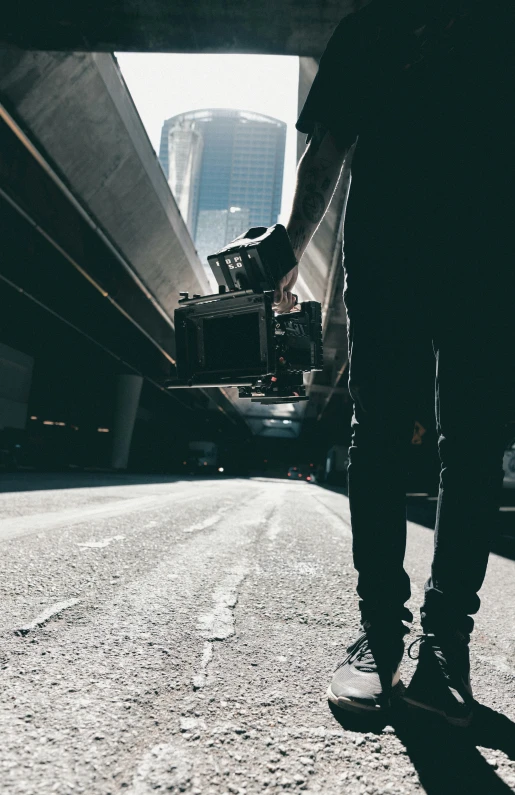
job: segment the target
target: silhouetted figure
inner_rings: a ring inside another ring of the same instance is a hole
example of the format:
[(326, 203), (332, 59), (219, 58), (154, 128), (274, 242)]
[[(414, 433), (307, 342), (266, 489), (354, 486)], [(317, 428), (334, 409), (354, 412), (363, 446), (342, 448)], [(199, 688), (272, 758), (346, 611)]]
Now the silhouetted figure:
[[(349, 389), (354, 402), (353, 437), (350, 451), (349, 494), (363, 631), (336, 672), (329, 690), (329, 699), (340, 708), (375, 711), (389, 704), (393, 694), (401, 689), (399, 669), (411, 615), (405, 605), (410, 595), (410, 581), (403, 567), (406, 537), (405, 474), (408, 447), (413, 432), (418, 384), (411, 364), (431, 340), (436, 356), (436, 412), (441, 468), (434, 557), (421, 611), (423, 629), (417, 671), (405, 697), (414, 704), (444, 715), (457, 726), (470, 723), (472, 702), (468, 646), (488, 558), (502, 482), (503, 427), (508, 391), (508, 370), (513, 358), (511, 229), (513, 225), (513, 3), (499, 0), (460, 2), (376, 1), (344, 19), (331, 39), (296, 127), (309, 136), (307, 149), (299, 165), (298, 182), (288, 231), (299, 262), (331, 199), (344, 162), (348, 171), (352, 157), (352, 178), (345, 223), (346, 304), (349, 324)], [(290, 309), (297, 267), (278, 285), (276, 300), (280, 310)]]

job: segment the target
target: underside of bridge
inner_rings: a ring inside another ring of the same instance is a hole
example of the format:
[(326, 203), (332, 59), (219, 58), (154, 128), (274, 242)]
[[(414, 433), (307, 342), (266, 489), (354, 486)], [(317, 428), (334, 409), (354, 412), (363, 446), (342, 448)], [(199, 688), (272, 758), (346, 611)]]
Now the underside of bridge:
[(0, 45), (14, 45), (26, 49), (111, 52), (118, 51), (260, 53), (319, 57), (332, 31), (342, 17), (367, 3), (356, 0), (264, 0), (259, 3), (249, 0), (230, 2), (226, 0), (151, 0), (111, 0), (107, 2), (78, 0), (72, 3), (61, 0), (42, 5), (34, 0), (21, 0), (3, 9)]
[[(33, 326), (33, 349), (42, 330), (35, 318), (49, 317), (62, 331), (52, 331), (53, 339), (69, 330), (69, 339), (85, 339), (116, 363), (117, 372), (138, 374), (161, 390), (165, 380), (175, 369), (173, 313), (181, 291), (204, 294), (210, 291), (203, 268), (112, 52), (116, 50), (300, 54), (299, 107), (303, 103), (317, 69), (317, 59), (338, 19), (355, 8), (352, 3), (320, 2), (274, 3), (270, 9), (250, 4), (158, 2), (53, 4), (43, 13), (29, 1), (10, 9), (0, 32), (0, 171), (1, 228), (4, 254), (0, 271), (2, 301), (12, 308), (10, 334), (2, 341), (16, 345), (15, 318), (26, 312), (25, 326)], [(308, 404), (275, 407), (241, 403), (233, 390), (182, 390), (171, 397), (182, 406), (219, 412), (236, 428), (262, 436), (294, 439), (309, 426), (319, 430), (321, 419), (347, 411), (345, 313), (342, 302), (341, 229), (349, 175), (345, 171), (332, 205), (304, 257), (298, 288), (299, 298), (320, 301), (323, 307), (325, 363), (323, 372), (312, 374)], [(299, 135), (298, 157), (306, 143)]]

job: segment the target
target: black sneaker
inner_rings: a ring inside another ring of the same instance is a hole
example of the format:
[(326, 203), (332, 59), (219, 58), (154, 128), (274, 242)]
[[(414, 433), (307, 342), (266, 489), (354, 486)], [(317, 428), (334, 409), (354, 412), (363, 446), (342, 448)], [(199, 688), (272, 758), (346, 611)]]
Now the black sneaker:
[(474, 701), (470, 681), (470, 672), (469, 649), (467, 639), (458, 631), (434, 634), (424, 634), (412, 643), (408, 651), (410, 657), (414, 658), (411, 652), (416, 643), (420, 643), (417, 668), (410, 684), (402, 698), (410, 705), (441, 715), (453, 726), (467, 727), (472, 719)]
[(365, 624), (363, 634), (347, 650), (349, 654), (337, 668), (327, 692), (328, 701), (341, 708), (357, 712), (366, 711), (377, 712), (390, 706), (391, 699), (403, 691), (399, 668), (404, 651), (403, 635), (408, 631), (401, 624), (401, 629), (396, 631), (375, 631)]

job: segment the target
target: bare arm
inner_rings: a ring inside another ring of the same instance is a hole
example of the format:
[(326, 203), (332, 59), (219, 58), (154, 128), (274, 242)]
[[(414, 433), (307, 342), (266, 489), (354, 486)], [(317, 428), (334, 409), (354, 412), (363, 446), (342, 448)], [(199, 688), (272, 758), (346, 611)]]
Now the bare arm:
[[(348, 150), (340, 147), (332, 135), (325, 127), (317, 124), (304, 154), (299, 163), (297, 174), (297, 181), (291, 216), (286, 228), (298, 263), (326, 212), (328, 208), (337, 185), (345, 158)], [(292, 289), (297, 279), (298, 265), (278, 283), (274, 298), (277, 311), (284, 312), (289, 311), (293, 306)]]

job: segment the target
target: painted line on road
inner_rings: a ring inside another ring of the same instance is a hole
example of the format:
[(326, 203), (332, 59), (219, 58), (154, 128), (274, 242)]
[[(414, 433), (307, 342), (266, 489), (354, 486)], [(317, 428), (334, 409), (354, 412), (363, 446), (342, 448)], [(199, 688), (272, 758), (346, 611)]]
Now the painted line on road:
[(57, 603), (47, 608), (39, 614), (30, 622), (15, 630), (15, 635), (25, 636), (30, 632), (46, 623), (52, 618), (65, 610), (74, 606), (81, 602), (81, 600), (76, 598)]
[(207, 670), (213, 656), (214, 641), (224, 641), (235, 634), (235, 619), (234, 610), (238, 601), (238, 590), (248, 575), (248, 570), (246, 566), (239, 565), (225, 578), (213, 595), (213, 608), (211, 612), (199, 617), (197, 627), (202, 637), (206, 639), (199, 669), (192, 679), (193, 689), (197, 690), (205, 686), (207, 679)]
[(182, 529), (184, 533), (191, 533), (204, 530), (214, 526), (220, 521), (229, 510), (241, 507), (251, 501), (256, 499), (256, 495), (251, 495), (251, 497), (242, 503), (236, 503), (232, 501), (226, 506), (220, 509), (213, 515), (198, 523)]
[(184, 533), (191, 533), (207, 529), (213, 526), (219, 522), (222, 518), (223, 512), (219, 512), (203, 521), (186, 528), (182, 528)]
[(203, 654), (198, 672), (193, 677), (193, 686), (195, 690), (200, 689), (206, 684), (207, 676), (207, 669), (213, 657), (213, 643), (208, 641), (204, 645)]
[(198, 628), (202, 636), (208, 641), (225, 640), (234, 634), (235, 617), (233, 612), (238, 600), (238, 588), (247, 576), (249, 571), (246, 567), (238, 566), (227, 576), (213, 595), (213, 608), (211, 612), (198, 618)]
[(183, 503), (193, 499), (198, 501), (198, 494), (191, 494), (191, 489), (164, 495), (154, 495), (150, 497), (139, 497), (119, 500), (108, 505), (87, 506), (55, 512), (51, 512), (8, 518), (0, 520), (0, 540), (6, 540), (23, 535), (54, 529), (58, 527), (80, 524), (91, 519), (103, 519), (141, 511), (158, 510), (168, 503), (180, 500)]
[(84, 548), (100, 549), (108, 547), (113, 541), (117, 541), (125, 539), (127, 537), (124, 535), (117, 535), (117, 536), (106, 538), (100, 541), (93, 541), (75, 544), (79, 547)]

